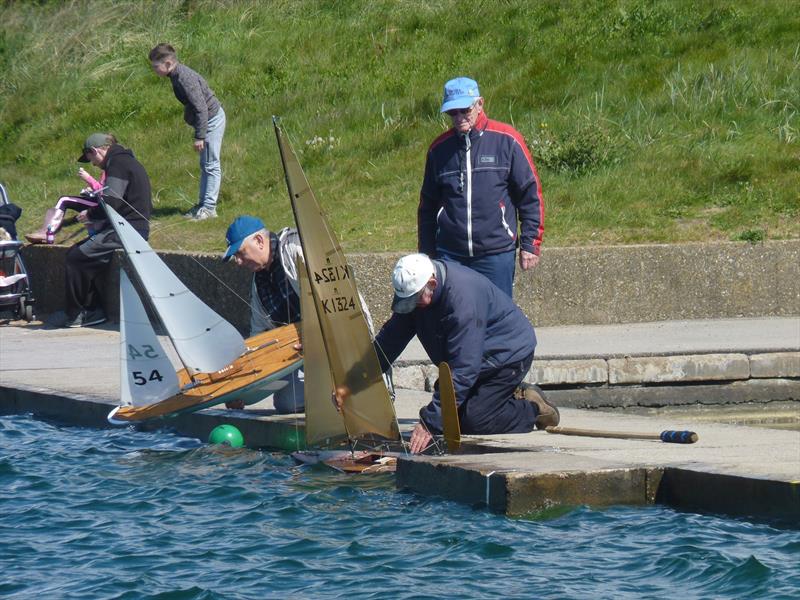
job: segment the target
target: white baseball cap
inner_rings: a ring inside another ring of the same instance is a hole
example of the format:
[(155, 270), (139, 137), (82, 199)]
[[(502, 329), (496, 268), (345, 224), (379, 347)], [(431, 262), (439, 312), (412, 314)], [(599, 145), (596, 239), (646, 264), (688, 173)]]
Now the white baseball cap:
[(417, 302), (429, 279), (434, 275), (434, 264), (426, 254), (412, 254), (403, 257), (398, 261), (394, 269), (392, 279), (395, 294), (392, 305), (392, 311), (398, 313), (410, 313), (416, 308)]

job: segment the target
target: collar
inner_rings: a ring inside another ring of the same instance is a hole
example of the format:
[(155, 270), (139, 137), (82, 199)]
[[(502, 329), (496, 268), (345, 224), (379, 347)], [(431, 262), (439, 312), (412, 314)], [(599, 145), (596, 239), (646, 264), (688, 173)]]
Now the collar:
[[(469, 131), (468, 135), (471, 143), (473, 143), (482, 136), (488, 125), (489, 120), (484, 110), (479, 116), (474, 127)], [(451, 128), (454, 134), (459, 139), (461, 144), (465, 144), (465, 135), (460, 134), (455, 128)]]
[(446, 280), (446, 267), (443, 261), (437, 260), (432, 260), (435, 270), (435, 274), (437, 285), (432, 296), (431, 305), (437, 304), (442, 294), (444, 285)]
[(479, 135), (483, 135), (482, 134), (488, 125), (489, 120), (487, 115), (485, 111), (482, 111), (477, 120), (475, 125), (472, 129), (470, 133), (475, 132)]
[(269, 233), (270, 257), (271, 259), (269, 267), (266, 269), (271, 272), (276, 266), (280, 266), (281, 264), (280, 258), (278, 254), (278, 237), (274, 232), (270, 230)]

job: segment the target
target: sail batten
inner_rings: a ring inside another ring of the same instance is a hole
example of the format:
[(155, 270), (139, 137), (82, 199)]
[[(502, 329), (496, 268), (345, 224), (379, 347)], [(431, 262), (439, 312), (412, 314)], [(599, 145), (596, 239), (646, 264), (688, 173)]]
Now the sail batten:
[[(319, 324), (320, 340), (319, 347), (324, 349), (330, 381), (324, 384), (332, 387), (325, 393), (306, 394), (306, 415), (313, 420), (315, 411), (326, 411), (334, 387), (346, 386), (353, 392), (345, 402), (341, 417), (348, 435), (353, 438), (367, 434), (376, 434), (389, 439), (399, 439), (399, 429), (390, 396), (384, 382), (350, 266), (316, 199), (297, 158), (275, 121), (275, 130), (291, 202), (305, 257), (305, 270), (311, 293), (305, 300), (303, 319), (313, 309)], [(306, 349), (306, 374), (316, 367)]]
[(193, 294), (172, 272), (138, 232), (110, 206), (104, 205), (111, 223), (119, 237), (130, 262), (184, 365), (191, 373), (215, 372), (232, 363), (246, 350), (244, 339), (235, 328)]

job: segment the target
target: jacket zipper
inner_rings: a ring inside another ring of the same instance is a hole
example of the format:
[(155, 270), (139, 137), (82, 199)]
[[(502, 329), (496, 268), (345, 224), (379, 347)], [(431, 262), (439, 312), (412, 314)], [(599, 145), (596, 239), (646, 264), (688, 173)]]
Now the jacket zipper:
[(467, 230), (468, 254), (471, 258), (473, 255), (472, 224), (472, 208), (471, 169), (471, 142), (470, 135), (468, 132), (465, 136), (466, 154), (466, 193), (467, 215)]

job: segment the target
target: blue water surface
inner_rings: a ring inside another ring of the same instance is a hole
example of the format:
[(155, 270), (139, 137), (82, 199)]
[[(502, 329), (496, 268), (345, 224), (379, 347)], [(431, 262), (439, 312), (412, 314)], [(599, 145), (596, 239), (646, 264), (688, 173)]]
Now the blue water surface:
[(0, 422), (0, 598), (138, 598), (189, 599), (236, 598), (674, 598), (797, 598), (800, 594), (800, 531), (744, 521), (677, 512), (664, 507), (577, 508), (549, 518), (513, 519), (455, 503), (395, 491), (392, 475), (353, 476), (295, 464), (287, 455), (211, 446), (163, 432), (145, 433), (124, 429), (100, 430), (60, 426), (23, 416), (4, 416)]

